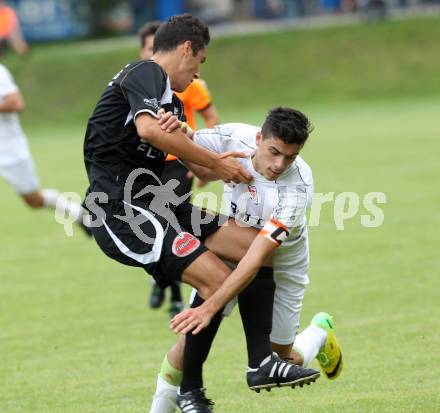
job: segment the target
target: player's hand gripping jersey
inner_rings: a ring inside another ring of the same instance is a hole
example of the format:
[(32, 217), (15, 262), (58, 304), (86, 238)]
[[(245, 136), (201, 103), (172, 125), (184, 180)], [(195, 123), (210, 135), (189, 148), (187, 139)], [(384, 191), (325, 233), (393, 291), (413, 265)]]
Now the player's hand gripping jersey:
[(276, 180), (270, 181), (255, 171), (252, 162), (252, 154), (256, 149), (255, 137), (260, 128), (245, 124), (236, 124), (217, 125), (214, 129), (206, 129), (195, 132), (194, 141), (198, 144), (214, 152), (237, 151), (250, 152), (250, 157), (239, 160), (252, 175), (254, 180), (251, 185), (241, 184), (233, 185), (232, 189), (224, 189), (230, 195), (230, 215), (235, 218), (237, 222), (261, 229), (260, 235), (264, 236), (279, 246), (275, 252), (274, 259), (274, 272), (279, 276), (283, 274), (295, 278), (296, 283), (308, 284), (309, 249), (306, 219), (306, 208), (310, 206), (313, 190), (313, 179), (311, 169), (302, 158), (298, 156), (291, 166)]

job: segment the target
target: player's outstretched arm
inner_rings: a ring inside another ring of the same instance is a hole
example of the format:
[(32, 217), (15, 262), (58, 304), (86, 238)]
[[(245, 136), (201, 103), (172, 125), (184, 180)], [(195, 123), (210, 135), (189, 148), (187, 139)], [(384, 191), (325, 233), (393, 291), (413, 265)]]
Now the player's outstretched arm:
[[(195, 174), (198, 178), (205, 182), (209, 182), (218, 180), (222, 179), (220, 175), (213, 170), (209, 168), (203, 167), (194, 163), (190, 162), (185, 162), (185, 164), (189, 170)], [(219, 153), (220, 158), (224, 159), (229, 158), (233, 159), (236, 158), (244, 158), (250, 155), (244, 152), (234, 151), (229, 151), (227, 152)]]
[(220, 178), (212, 169), (201, 166), (191, 162), (185, 162), (185, 165), (196, 177), (205, 182), (209, 182), (219, 180)]
[(252, 177), (248, 171), (234, 159), (230, 157), (225, 158), (213, 152), (209, 151), (194, 143), (181, 131), (178, 128), (171, 132), (163, 131), (157, 121), (149, 113), (140, 113), (136, 118), (135, 123), (139, 137), (148, 142), (155, 147), (164, 151), (164, 152), (171, 153), (185, 161), (193, 162), (199, 165), (212, 169), (224, 182), (248, 183), (252, 181)]
[[(163, 131), (170, 133), (178, 129), (182, 130), (191, 141), (194, 136), (194, 132), (186, 123), (181, 121), (171, 112), (167, 112), (163, 109), (160, 109), (157, 114), (158, 118), (157, 121)], [(186, 161), (185, 163), (186, 167), (200, 179), (206, 182), (209, 182), (221, 179), (222, 178), (211, 169), (197, 164), (193, 162)], [(220, 158), (235, 157), (245, 157), (246, 155), (240, 152), (226, 152), (224, 153), (220, 153)], [(219, 152), (215, 150), (211, 150), (211, 152)]]
[(223, 283), (216, 293), (209, 298), (199, 307), (187, 309), (174, 317), (171, 321), (170, 326), (175, 333), (187, 333), (191, 331), (195, 335), (208, 325), (212, 317), (251, 282), (260, 268), (273, 252), (277, 248), (278, 244), (259, 234), (250, 246), (248, 251), (239, 263), (237, 267)]

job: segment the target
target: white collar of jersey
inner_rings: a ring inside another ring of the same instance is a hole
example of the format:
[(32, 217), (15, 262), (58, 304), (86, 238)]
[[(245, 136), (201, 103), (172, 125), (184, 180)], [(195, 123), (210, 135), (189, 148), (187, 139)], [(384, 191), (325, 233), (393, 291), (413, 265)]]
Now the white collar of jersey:
[(167, 75), (166, 85), (166, 89), (162, 97), (161, 98), (161, 105), (163, 105), (172, 103), (173, 95), (173, 93), (171, 89), (171, 86), (169, 77)]

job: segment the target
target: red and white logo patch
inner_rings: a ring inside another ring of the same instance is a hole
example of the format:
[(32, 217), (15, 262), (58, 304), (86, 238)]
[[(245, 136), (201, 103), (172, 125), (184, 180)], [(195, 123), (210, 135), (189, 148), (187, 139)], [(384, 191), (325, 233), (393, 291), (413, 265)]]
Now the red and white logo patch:
[(187, 256), (196, 250), (200, 245), (200, 241), (196, 237), (191, 234), (187, 232), (183, 232), (178, 234), (174, 240), (172, 246), (172, 250), (173, 254), (179, 257), (183, 257)]

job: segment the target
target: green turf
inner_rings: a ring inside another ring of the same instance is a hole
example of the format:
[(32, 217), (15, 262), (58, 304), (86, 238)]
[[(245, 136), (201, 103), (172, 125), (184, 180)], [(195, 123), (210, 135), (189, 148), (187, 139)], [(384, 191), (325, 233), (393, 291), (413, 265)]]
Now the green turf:
[[(205, 70), (224, 120), (260, 123), (269, 105), (286, 102), (306, 110), (316, 128), (303, 154), (313, 168), (317, 192), (356, 192), (361, 199), (370, 191), (386, 193), (385, 222), (380, 228), (362, 228), (360, 215), (369, 213), (364, 207), (338, 231), (334, 224), (332, 203), (323, 206), (319, 226), (310, 228), (312, 258), (311, 281), (303, 307), (303, 327), (316, 311), (326, 310), (334, 315), (345, 358), (345, 369), (339, 380), (330, 383), (323, 378), (309, 388), (294, 391), (283, 389), (257, 395), (247, 390), (244, 378), (246, 359), (238, 314), (223, 324), (206, 367), (207, 394), (216, 401), (216, 412), (332, 412), (336, 413), (389, 412), (437, 412), (440, 405), (438, 367), (440, 361), (438, 255), (440, 217), (438, 184), (440, 146), (438, 56), (439, 19), (381, 25), (314, 30), (215, 41)], [(147, 310), (148, 279), (141, 271), (121, 266), (105, 257), (93, 242), (79, 232), (68, 239), (49, 211), (30, 211), (0, 179), (0, 413), (146, 413), (155, 385), (155, 377), (165, 349), (175, 340), (168, 328), (167, 310)], [(109, 76), (135, 52), (135, 48), (93, 49), (97, 44), (73, 44), (38, 47), (25, 62), (8, 55), (6, 62), (13, 67), (28, 102), (25, 126), (43, 186), (84, 193), (86, 182), (81, 153), (85, 120)], [(223, 74), (236, 75), (234, 83), (227, 83)]]
[[(359, 216), (346, 222), (345, 231), (337, 231), (333, 221), (333, 207), (329, 204), (323, 207), (320, 225), (311, 229), (312, 258), (311, 283), (304, 304), (303, 325), (320, 309), (334, 313), (347, 368), (335, 383), (322, 379), (310, 388), (292, 391), (284, 389), (256, 395), (247, 390), (244, 380), (245, 354), (239, 319), (236, 315), (224, 323), (214, 346), (206, 371), (206, 383), (221, 412), (435, 412), (440, 401), (438, 371), (440, 338), (438, 332), (438, 255), (440, 214), (438, 210), (439, 196), (436, 178), (440, 171), (438, 160), (440, 128), (437, 121), (439, 100), (420, 103), (404, 102), (392, 107), (385, 102), (357, 107), (339, 107), (337, 111), (317, 106), (308, 110), (317, 128), (304, 154), (314, 169), (317, 192), (356, 192), (361, 196), (370, 191), (383, 191), (387, 197), (384, 226), (377, 228), (362, 228)], [(34, 212), (23, 206), (4, 182), (0, 182), (2, 226), (1, 249), (0, 353), (2, 357), (0, 376), (0, 411), (9, 413), (40, 412), (145, 412), (154, 388), (156, 372), (166, 347), (175, 340), (167, 328), (166, 310), (146, 310), (147, 279), (139, 270), (123, 267), (107, 259), (91, 240), (78, 233), (67, 239), (48, 211)], [(56, 128), (44, 132), (29, 133), (40, 176), (46, 186), (82, 192), (85, 184), (81, 155), (81, 130), (64, 130), (64, 143), (60, 146)], [(244, 121), (255, 122), (265, 113), (261, 111), (243, 114)]]
[[(440, 93), (438, 39), (440, 35), (440, 17), (346, 27), (337, 27), (290, 31), (278, 33), (214, 39), (209, 47), (207, 63), (202, 67), (202, 75), (208, 81), (217, 105), (223, 112), (235, 112), (239, 117), (243, 108), (257, 109), (263, 106), (281, 104), (301, 106), (324, 101), (328, 106), (347, 101), (358, 102), (367, 100), (413, 98), (423, 97), (427, 95), (436, 96)], [(89, 116), (98, 98), (111, 78), (126, 63), (137, 58), (137, 38), (35, 46), (31, 55), (23, 59), (10, 54), (2, 60), (13, 72), (26, 97), (28, 108), (23, 117), (24, 122), (33, 126), (44, 125), (48, 119), (61, 124), (80, 123)]]

